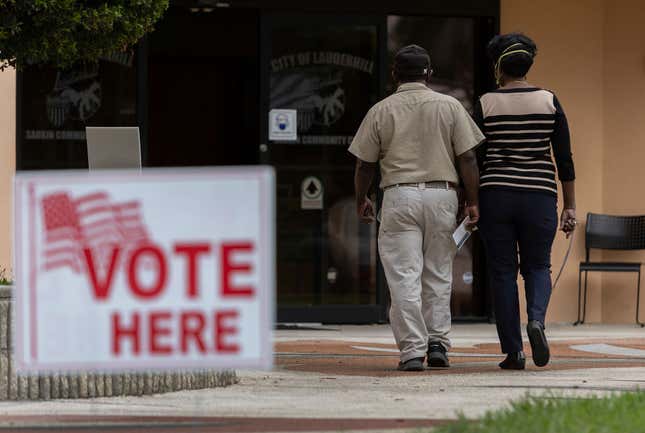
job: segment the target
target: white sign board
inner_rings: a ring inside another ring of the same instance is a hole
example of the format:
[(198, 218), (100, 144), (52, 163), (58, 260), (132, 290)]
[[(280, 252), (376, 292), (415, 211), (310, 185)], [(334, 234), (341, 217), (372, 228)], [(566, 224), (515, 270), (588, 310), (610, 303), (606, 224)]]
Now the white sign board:
[(324, 188), (320, 179), (314, 176), (309, 176), (302, 181), (301, 186), (301, 209), (316, 210), (323, 209)]
[(269, 111), (269, 140), (278, 141), (297, 141), (297, 110), (289, 109), (274, 109)]
[(15, 219), (16, 319), (17, 333), (15, 359), (20, 370), (219, 368), (270, 368), (272, 364), (272, 330), (274, 314), (274, 220), (275, 190), (273, 169), (254, 167), (203, 171), (199, 170), (105, 171), (93, 174), (76, 172), (18, 173), (15, 179)]

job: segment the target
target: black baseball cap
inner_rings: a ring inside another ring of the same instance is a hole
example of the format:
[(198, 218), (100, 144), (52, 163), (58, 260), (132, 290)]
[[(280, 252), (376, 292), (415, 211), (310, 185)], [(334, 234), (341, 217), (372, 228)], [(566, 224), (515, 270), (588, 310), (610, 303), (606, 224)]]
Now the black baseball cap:
[(399, 76), (408, 77), (421, 77), (427, 75), (431, 66), (430, 58), (428, 52), (423, 48), (417, 45), (409, 45), (400, 49), (396, 54), (394, 60), (394, 69)]

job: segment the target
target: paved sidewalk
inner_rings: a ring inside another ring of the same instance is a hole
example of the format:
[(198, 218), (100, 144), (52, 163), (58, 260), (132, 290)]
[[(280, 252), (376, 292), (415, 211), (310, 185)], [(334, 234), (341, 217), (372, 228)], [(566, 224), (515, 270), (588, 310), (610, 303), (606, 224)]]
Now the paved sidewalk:
[[(35, 427), (54, 423), (78, 426), (93, 420), (115, 431), (252, 432), (283, 431), (392, 431), (398, 429), (413, 431), (455, 418), (460, 411), (471, 417), (481, 416), (485, 411), (502, 407), (528, 393), (539, 394), (556, 393), (549, 398), (601, 395), (618, 391), (630, 391), (645, 386), (645, 330), (632, 326), (550, 326), (547, 331), (553, 351), (553, 362), (541, 370), (532, 365), (524, 372), (501, 371), (496, 365), (501, 359), (493, 325), (455, 325), (450, 369), (435, 369), (417, 373), (401, 373), (394, 369), (399, 358), (388, 326), (359, 326), (323, 327), (313, 330), (284, 330), (276, 332), (276, 369), (272, 372), (239, 372), (240, 383), (229, 388), (182, 392), (144, 397), (105, 398), (88, 400), (37, 402), (0, 402), (0, 429), (9, 424)], [(84, 431), (102, 431), (92, 426)]]

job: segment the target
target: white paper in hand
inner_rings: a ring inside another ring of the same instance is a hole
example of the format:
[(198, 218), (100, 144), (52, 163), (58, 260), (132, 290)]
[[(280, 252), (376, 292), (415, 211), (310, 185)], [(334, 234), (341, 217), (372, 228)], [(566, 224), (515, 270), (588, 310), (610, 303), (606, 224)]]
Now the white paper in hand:
[(471, 231), (467, 228), (467, 224), (469, 224), (470, 220), (469, 216), (466, 216), (462, 222), (457, 228), (453, 234), (453, 239), (456, 245), (458, 250), (464, 245), (471, 235)]

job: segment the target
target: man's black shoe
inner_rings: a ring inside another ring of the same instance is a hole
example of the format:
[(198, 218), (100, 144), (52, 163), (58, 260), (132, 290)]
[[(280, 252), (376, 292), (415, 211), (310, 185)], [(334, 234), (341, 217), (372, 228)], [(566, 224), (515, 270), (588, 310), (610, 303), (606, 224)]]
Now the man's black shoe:
[(424, 371), (425, 369), (423, 362), (424, 362), (423, 356), (418, 358), (413, 358), (404, 362), (400, 362), (397, 369), (400, 371)]
[(536, 366), (542, 367), (548, 364), (550, 357), (550, 353), (548, 343), (544, 332), (544, 328), (542, 324), (535, 320), (531, 320), (527, 325), (527, 332), (531, 347), (533, 360)]
[(428, 367), (441, 367), (446, 368), (450, 366), (446, 350), (444, 346), (440, 343), (428, 343), (427, 359)]
[(519, 352), (508, 353), (506, 359), (499, 364), (499, 367), (503, 369), (516, 370), (525, 370), (525, 354), (521, 351)]

